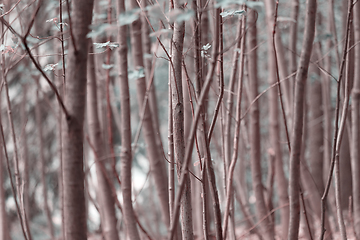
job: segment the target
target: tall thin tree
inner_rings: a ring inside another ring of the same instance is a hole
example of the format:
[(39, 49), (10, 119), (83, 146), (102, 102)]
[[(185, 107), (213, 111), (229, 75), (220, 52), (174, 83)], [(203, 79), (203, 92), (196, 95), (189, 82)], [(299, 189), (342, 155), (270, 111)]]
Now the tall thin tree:
[[(117, 36), (119, 44), (118, 53), (118, 64), (120, 92), (121, 116), (121, 134), (122, 138), (121, 149), (121, 174), (122, 184), (121, 186), (123, 194), (123, 211), (128, 237), (134, 240), (141, 240), (137, 229), (137, 225), (135, 215), (132, 204), (132, 173), (131, 175), (132, 159), (131, 134), (131, 119), (130, 98), (128, 76), (128, 68), (127, 55), (128, 51), (127, 44), (127, 26), (119, 26)], [(120, 14), (125, 12), (125, 0), (117, 0), (117, 13)]]
[[(174, 22), (174, 32), (172, 40), (172, 60), (173, 68), (171, 80), (172, 98), (173, 126), (174, 154), (174, 156), (177, 168), (178, 178), (180, 179), (181, 172), (184, 159), (185, 149), (184, 126), (184, 109), (183, 102), (184, 102), (182, 86), (182, 74), (183, 52), (183, 48), (185, 29), (185, 22)], [(188, 239), (190, 240), (194, 238), (192, 222), (191, 186), (190, 178), (188, 174), (187, 176), (185, 189), (181, 201), (181, 211), (182, 235), (183, 239)], [(178, 10), (182, 11), (182, 7), (180, 1), (174, 0), (174, 8)]]
[[(280, 210), (281, 218), (281, 229), (283, 239), (287, 239), (289, 213), (288, 202), (288, 182), (284, 173), (283, 164), (282, 149), (280, 143), (280, 129), (279, 122), (283, 122), (279, 118), (280, 114), (278, 100), (279, 92), (279, 88), (274, 88), (269, 91), (268, 95), (269, 109), (269, 126), (270, 148), (275, 152), (275, 178), (277, 186), (277, 193), (279, 197), (279, 205), (282, 206)], [(278, 60), (276, 56), (282, 54), (276, 54), (275, 43), (273, 37), (273, 30), (277, 30), (279, 29), (274, 29), (273, 22), (278, 20), (274, 18), (274, 0), (265, 0), (266, 14), (268, 45), (268, 73), (269, 71), (268, 81), (270, 85), (277, 83), (278, 71), (276, 61)]]
[[(264, 239), (269, 240), (274, 238), (274, 231), (273, 224), (268, 216), (268, 210), (265, 203), (264, 194), (264, 190), (262, 182), (261, 159), (261, 147), (260, 128), (259, 105), (258, 100), (251, 106), (250, 113), (250, 125), (251, 163), (252, 185), (256, 201), (256, 208), (257, 220), (260, 221), (260, 232)], [(248, 34), (248, 49), (250, 49), (248, 56), (248, 61), (249, 87), (250, 93), (249, 91), (250, 100), (254, 100), (258, 94), (258, 80), (257, 49), (257, 12), (253, 9), (248, 12), (248, 23), (249, 27)]]
[(296, 77), (295, 88), (294, 104), (293, 127), (291, 139), (290, 171), (289, 181), (290, 189), (289, 197), (290, 201), (290, 218), (288, 238), (289, 240), (298, 238), (300, 217), (300, 158), (302, 142), (303, 128), (304, 104), (305, 86), (307, 78), (309, 65), (313, 43), (315, 32), (315, 24), (317, 4), (317, 0), (307, 0), (306, 16), (304, 33), (304, 37), (300, 61)]
[[(116, 226), (117, 218), (116, 220), (115, 203), (114, 196), (113, 196), (110, 184), (108, 182), (108, 177), (106, 176), (108, 172), (102, 159), (104, 155), (103, 137), (101, 133), (101, 128), (98, 111), (98, 102), (97, 87), (95, 69), (95, 60), (94, 55), (89, 55), (88, 60), (88, 69), (87, 74), (88, 78), (87, 89), (87, 116), (89, 136), (91, 145), (94, 146), (95, 156), (96, 173), (98, 186), (97, 193), (101, 222), (101, 226), (103, 235), (106, 240), (115, 240), (119, 238)], [(90, 45), (89, 48), (89, 52), (93, 51), (92, 45)], [(90, 40), (90, 44), (93, 44)]]
[[(356, 237), (356, 239), (360, 239), (360, 173), (360, 120), (360, 67), (355, 67), (355, 74), (354, 83), (353, 88), (351, 93), (352, 103), (351, 107), (352, 127), (352, 133), (351, 158), (352, 178), (353, 190), (352, 194), (354, 217), (354, 226)], [(354, 22), (355, 38), (355, 42), (360, 42), (360, 4), (358, 1), (355, 6), (354, 13)], [(359, 66), (360, 62), (360, 46), (355, 44), (355, 66), (358, 66)]]
[[(151, 112), (146, 96), (148, 96), (145, 78), (144, 76), (140, 76), (136, 79), (137, 91), (137, 97), (139, 108), (140, 117), (142, 118), (143, 129), (143, 133), (146, 144), (147, 155), (149, 159), (151, 169), (160, 201), (160, 205), (164, 222), (167, 227), (170, 221), (169, 219), (168, 188), (167, 174), (165, 161), (160, 149), (158, 148), (156, 138)], [(144, 63), (142, 45), (141, 25), (141, 20), (139, 18), (130, 25), (130, 33), (134, 71), (142, 71), (144, 68)], [(130, 6), (132, 10), (138, 8), (138, 2), (135, 0), (130, 0)]]

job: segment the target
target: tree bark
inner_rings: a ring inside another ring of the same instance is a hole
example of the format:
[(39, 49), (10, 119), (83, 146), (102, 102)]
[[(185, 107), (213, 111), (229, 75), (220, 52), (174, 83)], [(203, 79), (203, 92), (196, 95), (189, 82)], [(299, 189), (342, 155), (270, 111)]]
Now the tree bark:
[[(97, 197), (99, 205), (102, 232), (106, 240), (115, 240), (119, 238), (116, 226), (115, 204), (111, 189), (106, 177), (107, 171), (102, 157), (106, 154), (104, 154), (103, 138), (101, 134), (101, 128), (99, 120), (98, 107), (98, 100), (96, 79), (95, 70), (95, 63), (93, 54), (88, 56), (88, 70), (87, 77), (88, 75), (87, 92), (88, 92), (87, 99), (87, 110), (88, 118), (87, 116), (89, 136), (91, 143), (94, 147), (96, 157), (95, 159), (97, 182), (98, 182)], [(91, 45), (89, 46), (90, 52), (93, 52)], [(88, 42), (92, 45), (92, 40)]]
[[(121, 135), (122, 139), (121, 148), (121, 176), (122, 182), (121, 186), (123, 194), (123, 211), (128, 237), (134, 240), (140, 240), (139, 232), (138, 231), (134, 210), (132, 204), (132, 176), (131, 171), (132, 161), (131, 119), (130, 98), (128, 76), (128, 69), (127, 54), (128, 50), (127, 45), (127, 26), (121, 26), (118, 30), (118, 40), (119, 44), (118, 55), (119, 75), (121, 114)], [(118, 8), (118, 14), (125, 12), (125, 0), (117, 0)]]
[[(181, 171), (184, 158), (185, 150), (184, 127), (184, 109), (183, 102), (182, 77), (183, 48), (185, 29), (185, 23), (181, 22), (182, 23), (174, 22), (174, 29), (172, 51), (172, 60), (173, 68), (171, 80), (172, 98), (173, 126), (174, 154), (177, 170), (178, 179), (180, 179)], [(184, 191), (181, 202), (181, 208), (182, 238), (191, 240), (193, 237), (192, 214), (191, 195), (191, 184), (189, 175), (187, 175), (185, 190)], [(174, 8), (182, 11), (179, 1), (174, 1)]]
[[(275, 178), (277, 186), (277, 192), (279, 199), (279, 205), (282, 206), (280, 210), (281, 218), (281, 230), (283, 239), (287, 239), (287, 234), (289, 222), (289, 209), (287, 205), (289, 201), (288, 198), (288, 183), (284, 173), (282, 154), (283, 151), (280, 144), (281, 141), (280, 136), (280, 129), (279, 122), (284, 122), (279, 119), (279, 105), (278, 103), (279, 91), (277, 87), (269, 90), (268, 96), (269, 110), (269, 124), (270, 148), (275, 152)], [(274, 0), (265, 0), (266, 11), (267, 33), (268, 41), (267, 39), (268, 47), (268, 70), (269, 74), (268, 81), (270, 85), (276, 84), (278, 71), (276, 63), (277, 60), (273, 42), (274, 4)], [(287, 107), (291, 101), (287, 98)], [(274, 39), (276, 42), (280, 40)], [(278, 36), (279, 32), (275, 35)]]
[(72, 2), (71, 23), (73, 38), (69, 45), (66, 74), (67, 78), (65, 96), (65, 104), (68, 114), (65, 118), (62, 131), (63, 143), (63, 160), (64, 198), (65, 238), (68, 240), (87, 240), (86, 212), (84, 186), (83, 151), (83, 134), (84, 116), (86, 93), (86, 76), (87, 64), (88, 42), (86, 38), (92, 18), (93, 4), (93, 0), (77, 0)]
[[(263, 190), (261, 164), (261, 150), (259, 108), (258, 100), (251, 106), (250, 113), (250, 126), (251, 162), (252, 184), (256, 200), (256, 212), (260, 228), (261, 235), (267, 240), (274, 239), (274, 228), (270, 218), (266, 217), (268, 212), (265, 202)], [(253, 9), (248, 12), (248, 45), (249, 45), (248, 49), (252, 49), (248, 55), (248, 62), (249, 84), (250, 91), (249, 94), (251, 101), (255, 99), (258, 94), (257, 57), (257, 53), (256, 49), (257, 45), (257, 40), (256, 13)]]
[[(292, 74), (296, 72), (297, 70), (297, 47), (296, 49), (297, 41), (298, 22), (299, 8), (299, 0), (292, 0), (292, 7), (291, 18), (295, 21), (291, 23), (292, 25), (290, 29), (289, 38), (289, 63), (290, 73)], [(290, 107), (293, 108), (294, 90), (294, 86), (295, 86), (294, 82), (296, 77), (295, 76), (291, 78), (290, 85), (290, 94), (291, 102)], [(290, 122), (289, 126), (292, 126), (292, 122)]]
[(26, 126), (27, 121), (28, 121), (26, 109), (26, 104), (28, 100), (27, 97), (27, 91), (28, 87), (25, 83), (22, 87), (23, 87), (23, 101), (21, 107), (21, 118), (22, 126), (24, 126), (24, 129), (22, 135), (22, 162), (24, 166), (23, 169), (23, 179), (24, 183), (23, 196), (23, 202), (24, 212), (26, 216), (27, 219), (30, 219), (30, 212), (29, 191), (29, 172), (30, 172), (29, 168), (28, 147), (27, 137)]
[(300, 216), (300, 203), (299, 199), (300, 185), (300, 158), (303, 132), (304, 102), (304, 93), (311, 54), (315, 32), (315, 26), (317, 2), (316, 0), (307, 0), (306, 20), (305, 21), (304, 37), (299, 67), (296, 76), (294, 103), (293, 130), (292, 129), (291, 144), (290, 167), (290, 175), (289, 179), (290, 189), (290, 215), (289, 232), (288, 239), (298, 239)]
[[(321, 150), (324, 144), (323, 139), (323, 122), (321, 121), (323, 117), (322, 104), (322, 89), (320, 77), (320, 71), (315, 65), (311, 65), (309, 71), (311, 74), (310, 78), (308, 99), (309, 113), (308, 133), (309, 147), (309, 161), (311, 168), (311, 172), (318, 192), (324, 192), (323, 171), (323, 150)], [(318, 61), (317, 57), (313, 57), (314, 62)], [(317, 55), (315, 54), (312, 55), (315, 56)]]
[[(140, 116), (142, 117), (144, 138), (146, 143), (147, 155), (150, 162), (150, 166), (155, 182), (159, 197), (163, 220), (166, 226), (169, 226), (170, 218), (169, 220), (168, 187), (167, 173), (166, 168), (165, 161), (160, 150), (157, 146), (157, 142), (152, 120), (149, 104), (144, 102), (146, 94), (146, 84), (145, 77), (141, 77), (136, 80), (137, 88), (137, 94)], [(141, 29), (141, 22), (139, 18), (130, 25), (130, 30), (132, 51), (134, 70), (139, 70), (144, 68)], [(136, 0), (131, 0), (130, 4), (132, 9), (137, 8), (138, 4)]]
[[(360, 127), (359, 129), (360, 123), (360, 68), (358, 67), (360, 63), (360, 46), (356, 45), (355, 48), (355, 66), (357, 66), (355, 69), (355, 75), (353, 88), (351, 93), (352, 103), (351, 107), (352, 127), (351, 144), (352, 184), (352, 195), (354, 218), (354, 227), (355, 231), (356, 239), (360, 239), (360, 173)], [(355, 42), (360, 42), (360, 4), (358, 1), (355, 6), (354, 13), (354, 22), (355, 38)]]
[[(5, 175), (4, 177), (5, 169), (5, 163), (4, 159), (3, 150), (1, 150), (0, 153), (0, 240), (7, 240), (11, 238), (9, 238), (8, 223), (8, 219), (6, 210), (5, 205), (6, 201), (5, 194)], [(4, 144), (2, 140), (0, 140), (1, 145)], [(3, 70), (1, 67), (0, 72), (1, 70), (1, 75), (2, 77), (2, 72)], [(0, 101), (0, 107), (1, 105), (1, 99)], [(0, 116), (1, 118), (1, 114), (0, 112)]]
[(38, 136), (39, 152), (40, 157), (41, 174), (42, 192), (44, 204), (44, 209), (50, 234), (51, 238), (54, 238), (54, 229), (51, 214), (50, 209), (48, 205), (48, 201), (46, 175), (46, 165), (44, 153), (42, 123), (42, 115), (39, 97), (39, 90), (37, 90), (36, 96), (36, 100), (35, 111)]

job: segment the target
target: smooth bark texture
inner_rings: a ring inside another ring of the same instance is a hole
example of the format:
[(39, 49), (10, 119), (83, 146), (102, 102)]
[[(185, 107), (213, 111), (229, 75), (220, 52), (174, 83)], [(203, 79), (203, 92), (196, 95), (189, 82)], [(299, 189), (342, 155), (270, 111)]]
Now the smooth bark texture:
[[(267, 217), (268, 211), (265, 203), (264, 194), (264, 188), (262, 182), (261, 159), (261, 146), (260, 129), (259, 106), (257, 101), (250, 107), (250, 140), (251, 148), (250, 152), (251, 156), (251, 162), (252, 184), (254, 193), (256, 200), (256, 208), (257, 222), (259, 220), (260, 232), (264, 239), (269, 240), (274, 238), (274, 229), (270, 217)], [(257, 13), (253, 10), (248, 10), (248, 24), (249, 28), (248, 33), (248, 49), (250, 49), (248, 56), (249, 90), (250, 90), (249, 94), (251, 101), (255, 99), (258, 94), (258, 86), (257, 49), (256, 51), (257, 43), (257, 36), (256, 17)]]
[[(5, 168), (5, 161), (2, 148), (2, 144), (4, 144), (2, 140), (0, 140), (1, 147), (0, 156), (0, 240), (7, 240), (11, 238), (9, 238), (8, 223), (8, 219), (7, 212), (5, 206), (6, 199), (5, 196)], [(2, 77), (2, 68), (0, 69), (1, 73), (0, 73)], [(0, 107), (1, 105), (1, 99), (0, 101)], [(2, 114), (0, 112), (0, 118)]]
[(38, 137), (39, 157), (41, 169), (41, 178), (43, 203), (44, 209), (43, 209), (46, 216), (48, 226), (51, 238), (54, 238), (54, 228), (51, 215), (50, 209), (48, 203), (48, 192), (46, 178), (46, 165), (43, 140), (42, 116), (41, 105), (39, 97), (39, 89), (36, 94), (36, 102), (35, 111), (37, 127)]
[[(87, 99), (87, 116), (89, 136), (92, 146), (94, 146), (95, 156), (96, 173), (98, 186), (97, 193), (97, 199), (99, 204), (102, 232), (106, 240), (114, 240), (119, 239), (116, 226), (115, 204), (109, 184), (105, 175), (107, 174), (106, 168), (103, 160), (104, 155), (103, 137), (102, 137), (98, 111), (98, 100), (96, 79), (95, 70), (95, 63), (93, 54), (88, 56), (88, 70), (87, 77), (88, 75), (87, 92), (88, 92)], [(93, 46), (89, 46), (90, 52), (93, 52)], [(92, 41), (89, 42), (92, 45)]]
[[(324, 143), (323, 140), (323, 124), (321, 120), (323, 116), (322, 105), (322, 89), (319, 69), (315, 66), (311, 65), (309, 69), (310, 78), (308, 90), (309, 90), (308, 98), (309, 114), (308, 118), (309, 122), (308, 124), (309, 154), (309, 161), (311, 168), (311, 172), (316, 186), (319, 192), (324, 192), (323, 173), (323, 152), (322, 147)], [(311, 60), (317, 61), (316, 57)], [(316, 56), (314, 53), (313, 56)]]
[[(356, 239), (360, 239), (360, 151), (360, 87), (360, 46), (356, 44), (355, 49), (355, 66), (357, 66), (355, 69), (355, 75), (353, 88), (351, 94), (352, 101), (351, 108), (352, 125), (351, 146), (351, 157), (352, 179), (352, 199), (353, 203), (354, 225)], [(360, 4), (358, 1), (355, 6), (354, 13), (353, 18), (354, 16), (355, 43), (360, 41)]]
[[(289, 36), (289, 63), (290, 73), (292, 74), (296, 72), (297, 70), (297, 57), (298, 59), (297, 52), (297, 47), (296, 49), (297, 41), (298, 22), (299, 8), (299, 0), (292, 0), (292, 7), (291, 18), (295, 21), (291, 23), (291, 24)], [(293, 108), (294, 91), (295, 81), (295, 75), (291, 77), (290, 86), (290, 94), (291, 102), (290, 107)], [(292, 123), (290, 123), (290, 126), (292, 126)]]
[[(268, 94), (269, 112), (269, 135), (270, 139), (269, 148), (274, 152), (275, 168), (275, 177), (277, 188), (277, 194), (279, 198), (279, 206), (282, 206), (280, 210), (281, 218), (281, 230), (283, 239), (287, 239), (287, 234), (289, 222), (289, 209), (287, 205), (289, 201), (288, 198), (288, 182), (284, 174), (282, 154), (283, 150), (281, 146), (281, 141), (280, 137), (281, 129), (278, 123), (285, 119), (280, 120), (279, 103), (278, 99), (279, 97), (279, 91), (277, 87), (269, 90)], [(274, 9), (274, 0), (266, 0), (265, 2), (266, 12), (268, 52), (268, 81), (270, 85), (277, 83), (277, 77), (278, 71), (276, 63), (277, 59), (275, 53), (273, 38)], [(289, 104), (289, 98), (286, 102)], [(280, 36), (277, 32), (276, 36)], [(275, 40), (277, 43), (280, 39), (276, 41), (276, 37)], [(280, 52), (278, 56), (282, 55)], [(282, 66), (283, 69), (286, 66)]]
[(303, 127), (304, 105), (304, 96), (309, 64), (310, 60), (313, 43), (315, 32), (315, 25), (317, 2), (316, 0), (307, 0), (304, 36), (300, 62), (296, 76), (295, 88), (294, 105), (293, 127), (291, 139), (290, 171), (289, 183), (290, 187), (290, 192), (289, 196), (290, 200), (290, 219), (288, 240), (298, 239), (300, 216), (300, 203), (299, 199), (300, 187), (300, 158), (302, 143)]
[(4, 182), (5, 178), (4, 180), (5, 167), (4, 169), (5, 164), (4, 164), (2, 151), (1, 150), (0, 157), (0, 240), (7, 240), (9, 239), (8, 234), (8, 220), (7, 213), (5, 207), (5, 199)]
[[(131, 117), (130, 100), (128, 76), (128, 69), (127, 54), (128, 50), (127, 45), (127, 26), (121, 26), (118, 30), (118, 36), (117, 36), (119, 44), (118, 55), (119, 76), (121, 113), (121, 140), (122, 138), (121, 147), (121, 186), (123, 197), (123, 211), (128, 237), (134, 240), (140, 240), (139, 232), (138, 231), (134, 210), (132, 204), (132, 149), (131, 145), (132, 141), (131, 132)], [(118, 14), (125, 12), (125, 0), (117, 0), (118, 10)]]
[(30, 214), (29, 183), (29, 174), (30, 170), (29, 167), (28, 148), (28, 144), (27, 140), (28, 138), (26, 130), (26, 124), (28, 120), (26, 111), (27, 101), (28, 101), (27, 96), (27, 90), (28, 86), (25, 84), (21, 87), (23, 87), (23, 101), (21, 107), (21, 118), (22, 126), (24, 126), (24, 129), (22, 135), (22, 162), (24, 166), (23, 167), (23, 179), (24, 183), (23, 196), (23, 204), (24, 212), (28, 220), (31, 218)]
[[(139, 108), (139, 112), (143, 122), (143, 133), (146, 144), (147, 155), (149, 159), (151, 171), (154, 178), (156, 187), (160, 201), (160, 205), (162, 213), (163, 222), (168, 226), (170, 221), (169, 217), (168, 190), (168, 184), (166, 167), (164, 159), (160, 148), (158, 150), (155, 132), (153, 127), (153, 123), (149, 104), (144, 100), (147, 93), (145, 77), (141, 77), (136, 80), (137, 88), (137, 97)], [(144, 68), (141, 29), (141, 22), (139, 18), (130, 25), (130, 31), (134, 71), (138, 71)], [(132, 9), (138, 8), (138, 4), (136, 0), (131, 0), (130, 4)]]
[(85, 205), (84, 182), (83, 155), (83, 135), (84, 115), (86, 95), (86, 77), (87, 63), (88, 43), (86, 35), (89, 31), (89, 26), (92, 20), (93, 0), (77, 0), (72, 2), (71, 21), (72, 32), (74, 35), (72, 40), (69, 45), (66, 74), (67, 79), (65, 91), (65, 106), (68, 112), (69, 116), (64, 120), (62, 132), (63, 141), (63, 171), (64, 193), (64, 211), (66, 240), (87, 240), (86, 212)]

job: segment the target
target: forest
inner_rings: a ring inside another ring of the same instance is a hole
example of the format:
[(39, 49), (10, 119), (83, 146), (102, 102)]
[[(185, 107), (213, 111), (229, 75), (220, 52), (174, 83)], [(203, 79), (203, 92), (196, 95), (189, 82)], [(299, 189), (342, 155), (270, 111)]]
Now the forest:
[(2, 0), (0, 7), (0, 240), (222, 240), (257, 239), (261, 240), (286, 239), (360, 239), (360, 2), (355, 0), (64, 0)]

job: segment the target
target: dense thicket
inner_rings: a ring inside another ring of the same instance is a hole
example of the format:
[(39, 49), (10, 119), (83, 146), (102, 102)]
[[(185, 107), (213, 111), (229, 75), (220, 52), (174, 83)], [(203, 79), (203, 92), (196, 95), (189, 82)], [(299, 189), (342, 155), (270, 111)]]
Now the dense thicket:
[(21, 239), (150, 239), (278, 239), (335, 239), (360, 238), (359, 142), (360, 74), (360, 2), (344, 0), (240, 1), (227, 0), (157, 1), (117, 0), (15, 1), (5, 0), (0, 5), (0, 229), (0, 240)]

